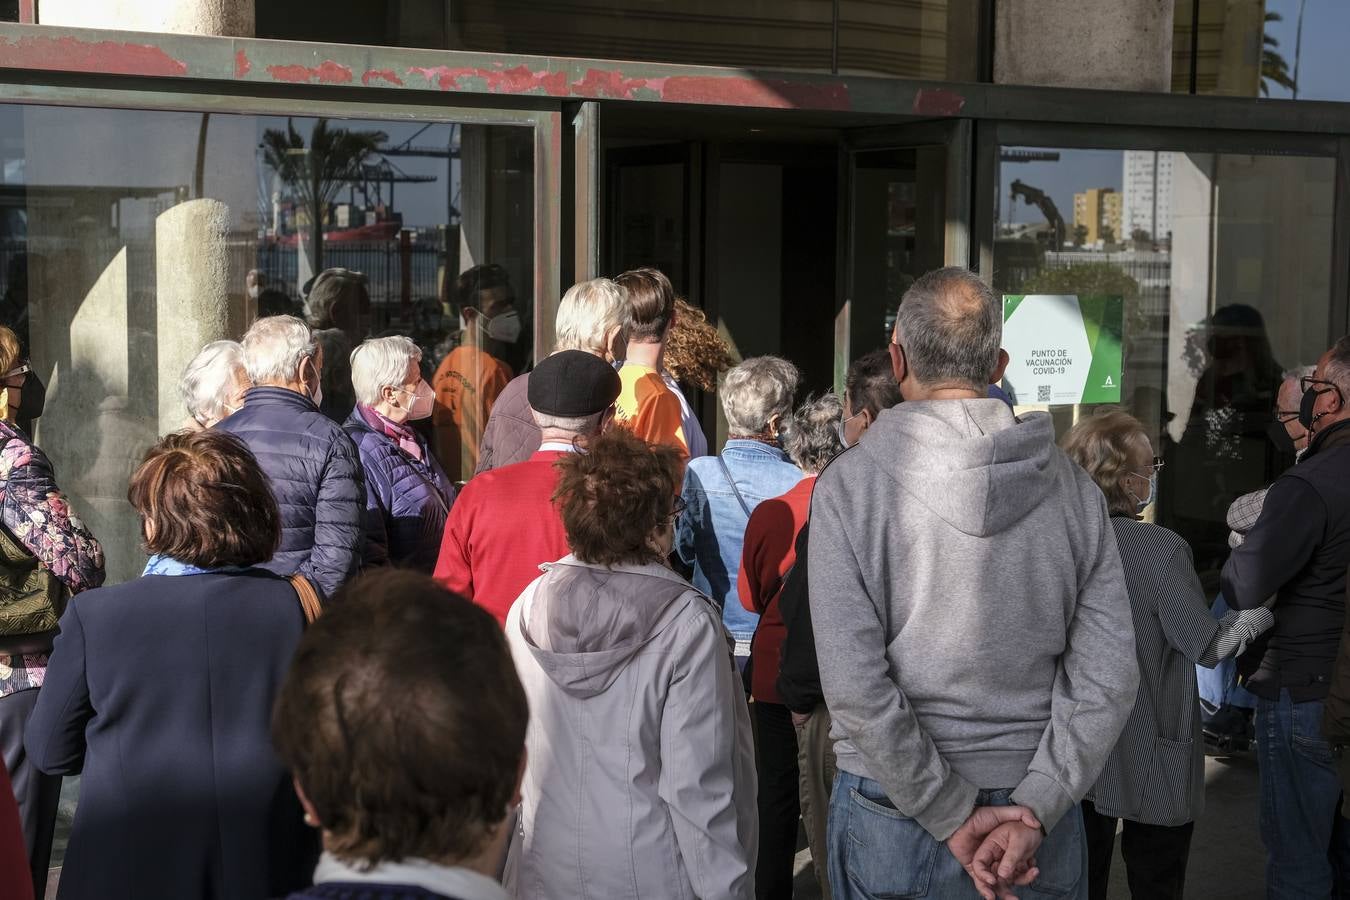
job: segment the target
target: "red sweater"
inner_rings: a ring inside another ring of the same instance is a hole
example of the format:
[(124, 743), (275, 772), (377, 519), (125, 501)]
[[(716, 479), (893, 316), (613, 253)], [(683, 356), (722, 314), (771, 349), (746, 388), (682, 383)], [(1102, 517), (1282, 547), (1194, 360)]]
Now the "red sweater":
[(778, 606), (784, 577), (795, 563), (795, 544), (798, 533), (809, 517), (811, 494), (816, 478), (809, 475), (784, 495), (760, 503), (753, 511), (748, 522), (738, 580), (738, 593), (743, 606), (761, 617), (751, 643), (751, 691), (755, 701), (779, 704), (783, 702), (776, 689), (782, 643), (787, 632)]
[(537, 451), (526, 461), (479, 474), (467, 483), (454, 502), (443, 535), (434, 577), (450, 590), (467, 597), (496, 616), (503, 626), (512, 603), (540, 573), (539, 564), (558, 560), (570, 553), (560, 515), (550, 501), (559, 477), (553, 463), (566, 454), (561, 451)]
[(0, 900), (33, 900), (33, 888), (29, 864), (22, 827), (10, 780), (4, 764), (0, 762)]

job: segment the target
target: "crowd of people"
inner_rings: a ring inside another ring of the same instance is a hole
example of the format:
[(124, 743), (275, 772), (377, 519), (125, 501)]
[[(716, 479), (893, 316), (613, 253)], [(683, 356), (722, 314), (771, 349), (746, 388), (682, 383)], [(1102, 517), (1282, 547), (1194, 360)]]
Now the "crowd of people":
[[(1327, 897), (1350, 876), (1350, 823), (1340, 817), (1350, 731), (1350, 626), (1344, 618), (1350, 540), (1350, 336), (1335, 343), (1273, 411), (1300, 460), (1258, 496), (1240, 497), (1222, 587), (1229, 613), (1213, 616), (1186, 540), (1149, 520), (1162, 464), (1147, 428), (1122, 408), (1095, 410), (1059, 437), (1049, 414), (1016, 412), (1002, 392), (1001, 303), (976, 275), (954, 267), (925, 274), (904, 293), (890, 342), (849, 366), (843, 395), (800, 396), (798, 368), (777, 356), (736, 360), (715, 329), (653, 268), (577, 283), (560, 299), (554, 351), (523, 375), (490, 352), (521, 329), (503, 273), (479, 266), (462, 312), (463, 342), (432, 368), (418, 344), (398, 335), (349, 340), (361, 327), (360, 277), (337, 269), (315, 279), (305, 319), (271, 308), (240, 339), (205, 346), (181, 379), (188, 424), (150, 447), (128, 485), (148, 561), (139, 579), (105, 586), (103, 550), (59, 489), (50, 461), (19, 424), (31, 368), (14, 333), (0, 327), (0, 554), (8, 591), (0, 606), (0, 897), (43, 897), (62, 776), (80, 775), (80, 795), (58, 888), (59, 898), (292, 898), (332, 900), (792, 897), (799, 822), (825, 898), (1106, 896), (1117, 833), (1134, 898), (1180, 898), (1204, 788), (1198, 672), (1238, 656), (1255, 699), (1269, 896)], [(680, 384), (717, 391), (728, 433), (715, 454)]]

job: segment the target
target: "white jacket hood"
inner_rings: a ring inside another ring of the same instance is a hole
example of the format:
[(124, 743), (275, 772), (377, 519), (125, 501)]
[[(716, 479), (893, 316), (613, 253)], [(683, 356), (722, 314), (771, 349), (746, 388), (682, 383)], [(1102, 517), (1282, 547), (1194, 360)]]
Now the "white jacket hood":
[(533, 599), (521, 617), (521, 634), (532, 655), (549, 678), (569, 694), (583, 698), (599, 695), (610, 687), (637, 653), (675, 621), (681, 611), (698, 597), (694, 587), (660, 564), (604, 568), (580, 562), (572, 555), (540, 567), (547, 575), (537, 581)]

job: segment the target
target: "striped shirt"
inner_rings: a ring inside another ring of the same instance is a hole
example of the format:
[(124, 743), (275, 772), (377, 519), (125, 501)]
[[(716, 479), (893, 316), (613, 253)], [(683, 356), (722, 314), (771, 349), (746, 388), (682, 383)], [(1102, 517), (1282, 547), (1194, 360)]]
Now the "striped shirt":
[(1090, 795), (1098, 812), (1147, 824), (1173, 826), (1196, 820), (1203, 808), (1203, 758), (1195, 664), (1213, 667), (1220, 658), (1240, 651), (1246, 643), (1273, 624), (1273, 615), (1264, 607), (1214, 620), (1194, 568), (1190, 546), (1177, 534), (1159, 526), (1125, 517), (1112, 518), (1124, 570), (1134, 624), (1140, 682), (1134, 710)]

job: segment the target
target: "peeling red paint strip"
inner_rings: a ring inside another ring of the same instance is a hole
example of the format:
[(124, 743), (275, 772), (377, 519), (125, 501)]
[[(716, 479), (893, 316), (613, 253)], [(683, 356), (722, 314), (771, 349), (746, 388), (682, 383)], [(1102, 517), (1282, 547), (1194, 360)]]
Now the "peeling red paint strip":
[(110, 41), (89, 42), (72, 37), (33, 36), (13, 41), (0, 40), (0, 67), (149, 76), (183, 76), (189, 69), (186, 63), (171, 56), (160, 48), (152, 45)]
[(377, 70), (368, 70), (362, 76), (362, 83), (365, 85), (370, 85), (372, 81), (382, 80), (391, 84), (402, 87), (404, 84), (403, 80), (391, 69), (379, 69)]
[(489, 93), (523, 94), (540, 91), (551, 96), (563, 97), (569, 94), (566, 71), (534, 71), (522, 65), (510, 69), (473, 67), (413, 67), (408, 70), (408, 76), (421, 76), (434, 83), (443, 91), (458, 90), (465, 79), (480, 79)]
[(325, 60), (317, 66), (311, 67), (298, 64), (268, 66), (267, 71), (274, 80), (298, 83), (316, 82), (330, 84), (338, 84), (351, 83), (353, 76), (351, 68), (329, 60)]
[(922, 88), (917, 91), (911, 108), (915, 114), (937, 116), (953, 116), (959, 114), (963, 108), (966, 101), (964, 96), (949, 89), (937, 88)]
[(664, 79), (653, 79), (648, 85), (657, 87), (663, 100), (676, 102), (790, 109), (803, 107), (845, 111), (851, 107), (847, 85), (843, 83), (816, 84), (772, 79), (758, 79), (750, 77), (696, 76), (672, 76)]
[(649, 86), (649, 80), (641, 78), (626, 78), (621, 71), (610, 70), (589, 69), (581, 79), (572, 83), (570, 89), (573, 95), (587, 98), (632, 99), (635, 91)]
[(244, 49), (236, 50), (235, 61), (235, 78), (241, 78), (246, 77), (252, 67), (249, 59)]

